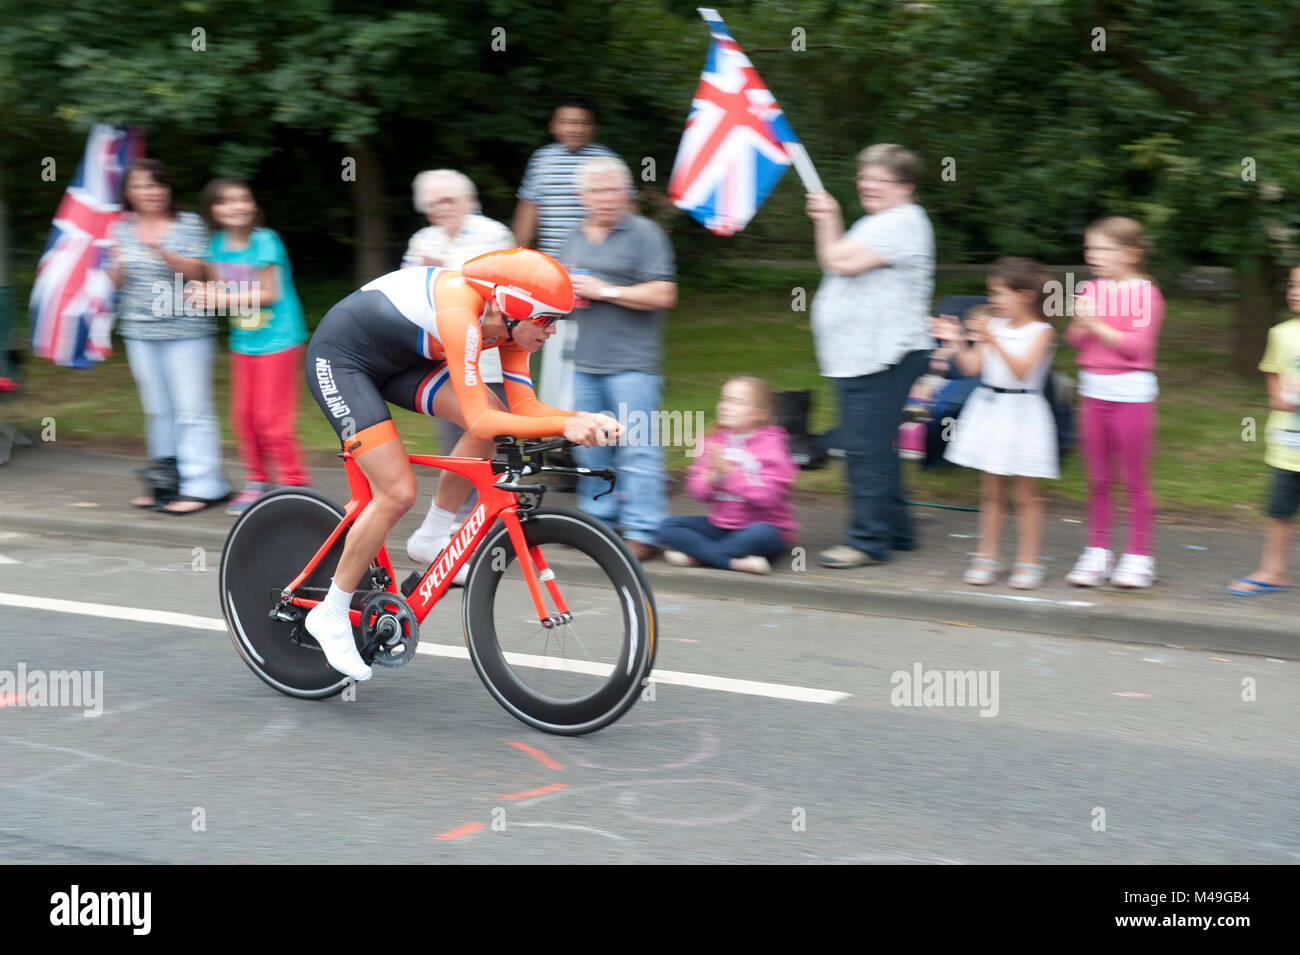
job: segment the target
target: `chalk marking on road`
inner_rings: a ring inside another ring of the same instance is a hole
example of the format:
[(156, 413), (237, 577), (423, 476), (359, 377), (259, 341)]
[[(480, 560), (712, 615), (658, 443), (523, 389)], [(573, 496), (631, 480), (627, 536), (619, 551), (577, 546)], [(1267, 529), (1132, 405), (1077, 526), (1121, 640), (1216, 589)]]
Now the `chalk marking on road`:
[(485, 827), (485, 823), (481, 822), (471, 822), (433, 837), (436, 840), (447, 840), (459, 838), (477, 831)]
[(511, 822), (510, 827), (539, 827), (592, 833), (620, 841), (626, 841), (625, 837), (603, 830), (591, 827), (573, 824), (543, 823), (531, 823)]
[(497, 797), (502, 801), (514, 801), (531, 798), (571, 788), (566, 784), (561, 784), (555, 783), (524, 792), (504, 795)]
[[(227, 626), (223, 619), (180, 613), (7, 593), (0, 592), (0, 606), (10, 606), (204, 630), (226, 632)], [(649, 678), (657, 683), (801, 702), (833, 704), (849, 698), (851, 693), (678, 671), (655, 669)], [(613, 666), (590, 661), (562, 660), (528, 654), (506, 653), (504, 658), (513, 666), (525, 666), (602, 676), (612, 673)], [(416, 653), (469, 660), (468, 650), (465, 646), (422, 643), (416, 647)]]
[(993, 599), (1001, 599), (1019, 602), (1053, 604), (1068, 607), (1090, 607), (1095, 605), (1089, 602), (1065, 600), (1019, 595), (984, 593), (976, 591), (959, 590), (947, 590), (946, 593), (968, 596), (983, 597)]
[(0, 742), (7, 742), (32, 748), (60, 752), (78, 756), (87, 759), (114, 763), (133, 767), (150, 769), (155, 768), (112, 757), (101, 755), (70, 747), (59, 746), (15, 738), (0, 736)]
[(523, 742), (511, 741), (508, 745), (530, 756), (540, 762), (549, 769), (556, 770), (563, 770), (564, 766), (554, 760), (542, 751)]

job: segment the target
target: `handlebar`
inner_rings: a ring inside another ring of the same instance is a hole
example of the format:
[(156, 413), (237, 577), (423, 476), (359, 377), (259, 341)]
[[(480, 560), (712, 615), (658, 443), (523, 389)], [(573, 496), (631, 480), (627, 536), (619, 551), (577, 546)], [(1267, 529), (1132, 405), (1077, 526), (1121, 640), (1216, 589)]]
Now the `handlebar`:
[(496, 454), (492, 461), (492, 471), (497, 474), (504, 474), (505, 478), (495, 486), (504, 490), (516, 492), (530, 492), (540, 494), (545, 491), (545, 485), (523, 485), (519, 483), (520, 478), (527, 475), (545, 473), (554, 473), (596, 477), (606, 480), (610, 487), (594, 498), (602, 497), (613, 491), (616, 481), (616, 472), (611, 469), (596, 469), (547, 465), (540, 456), (548, 452), (566, 450), (579, 446), (574, 442), (562, 438), (543, 441), (520, 441), (511, 436), (497, 436), (493, 439), (497, 443)]

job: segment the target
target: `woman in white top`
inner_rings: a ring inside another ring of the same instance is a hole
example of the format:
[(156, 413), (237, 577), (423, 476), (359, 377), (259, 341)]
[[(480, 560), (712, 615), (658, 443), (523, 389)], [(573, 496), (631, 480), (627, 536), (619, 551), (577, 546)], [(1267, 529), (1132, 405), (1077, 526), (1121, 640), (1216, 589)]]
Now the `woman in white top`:
[[(416, 210), (426, 216), (431, 224), (412, 235), (401, 263), (403, 268), (433, 266), (459, 270), (467, 260), (485, 252), (516, 247), (514, 236), (507, 226), (480, 213), (476, 188), (471, 180), (462, 173), (447, 168), (421, 172), (413, 180), (413, 203)], [(479, 368), (482, 379), (505, 405), (506, 399), (499, 355), (496, 349), (485, 348), (481, 353)], [(463, 434), (462, 429), (445, 419), (438, 419), (437, 432), (440, 453), (449, 454)], [(472, 492), (460, 510), (459, 519), (463, 520), (477, 502), (477, 492)]]
[(946, 316), (933, 324), (936, 335), (956, 348), (955, 360), (962, 373), (981, 376), (980, 386), (971, 394), (956, 423), (944, 457), (955, 463), (982, 471), (979, 552), (962, 578), (969, 584), (992, 584), (1000, 571), (998, 560), (1007, 485), (1014, 483), (1019, 515), (1019, 543), (1010, 585), (1018, 589), (1036, 588), (1044, 579), (1039, 557), (1043, 527), (1043, 508), (1036, 480), (1059, 477), (1057, 440), (1054, 416), (1043, 392), (1054, 352), (1055, 330), (1044, 318), (1045, 283), (1051, 278), (1032, 260), (1005, 258), (994, 264), (988, 276), (989, 301), (998, 318), (973, 320), (964, 330), (959, 321)]

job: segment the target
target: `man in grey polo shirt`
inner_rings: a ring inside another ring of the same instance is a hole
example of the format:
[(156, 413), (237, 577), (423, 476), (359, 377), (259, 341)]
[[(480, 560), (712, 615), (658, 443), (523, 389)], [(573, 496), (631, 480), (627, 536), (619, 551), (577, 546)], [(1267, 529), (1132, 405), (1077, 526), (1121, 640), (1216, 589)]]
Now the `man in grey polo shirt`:
[(595, 500), (594, 494), (604, 490), (604, 481), (581, 477), (577, 496), (580, 509), (612, 525), (621, 525), (626, 542), (638, 559), (645, 560), (657, 553), (658, 527), (667, 515), (664, 458), (658, 435), (650, 431), (661, 401), (663, 345), (666, 311), (677, 303), (675, 256), (665, 232), (649, 220), (627, 210), (633, 181), (627, 166), (616, 157), (590, 160), (579, 169), (579, 190), (587, 215), (579, 227), (570, 233), (558, 257), (573, 273), (578, 339), (575, 352), (574, 407), (579, 410), (608, 410), (629, 428), (617, 447), (575, 448), (575, 457), (583, 467), (618, 469), (617, 493)]

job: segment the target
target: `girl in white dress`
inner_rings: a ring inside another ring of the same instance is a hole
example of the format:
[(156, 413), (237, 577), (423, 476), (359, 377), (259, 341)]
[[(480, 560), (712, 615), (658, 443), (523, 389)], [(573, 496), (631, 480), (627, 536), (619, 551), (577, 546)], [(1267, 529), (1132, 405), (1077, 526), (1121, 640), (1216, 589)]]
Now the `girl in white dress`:
[(944, 457), (956, 464), (982, 470), (979, 551), (963, 577), (966, 584), (991, 584), (1002, 570), (998, 560), (1008, 487), (1013, 485), (1018, 509), (1019, 538), (1016, 560), (1009, 582), (1017, 590), (1040, 586), (1044, 574), (1039, 558), (1043, 527), (1043, 507), (1037, 485), (1038, 479), (1059, 477), (1055, 419), (1043, 391), (1052, 364), (1055, 330), (1044, 318), (1045, 286), (1052, 276), (1029, 259), (1003, 258), (991, 268), (987, 281), (991, 308), (998, 318), (972, 318), (966, 327), (950, 316), (934, 320), (934, 334), (955, 349), (954, 361), (965, 375), (980, 375), (981, 380), (956, 421)]

